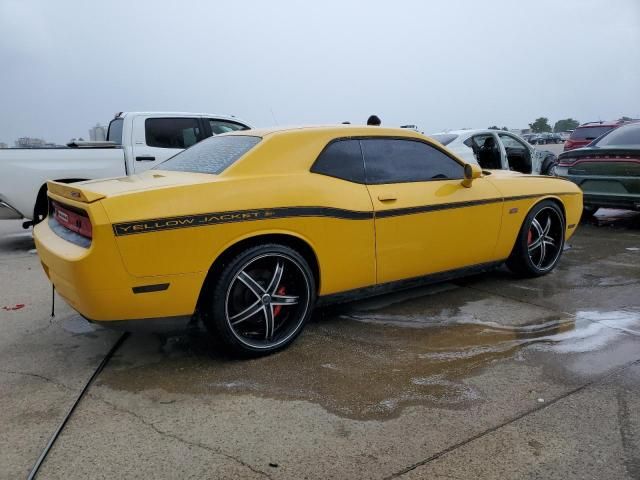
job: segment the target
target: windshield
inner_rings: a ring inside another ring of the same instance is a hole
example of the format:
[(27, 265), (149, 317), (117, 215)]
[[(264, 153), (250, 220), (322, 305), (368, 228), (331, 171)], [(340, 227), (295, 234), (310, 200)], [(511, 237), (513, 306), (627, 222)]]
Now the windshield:
[(615, 127), (609, 126), (599, 126), (597, 127), (579, 127), (571, 134), (570, 139), (573, 140), (593, 140), (613, 129)]
[(224, 135), (211, 137), (196, 144), (158, 165), (153, 169), (175, 171), (212, 174), (219, 174), (236, 161), (256, 145), (261, 139), (260, 137), (239, 135)]
[(439, 134), (435, 135), (430, 135), (430, 139), (431, 138), (437, 141), (443, 145), (446, 146), (458, 137), (458, 135), (452, 134)]
[(118, 117), (110, 122), (107, 134), (107, 141), (111, 141), (117, 144), (121, 145), (122, 141), (123, 119)]
[(640, 123), (636, 123), (630, 125), (624, 126), (614, 130), (601, 138), (596, 144), (598, 147), (611, 146), (622, 146), (633, 145), (640, 146)]

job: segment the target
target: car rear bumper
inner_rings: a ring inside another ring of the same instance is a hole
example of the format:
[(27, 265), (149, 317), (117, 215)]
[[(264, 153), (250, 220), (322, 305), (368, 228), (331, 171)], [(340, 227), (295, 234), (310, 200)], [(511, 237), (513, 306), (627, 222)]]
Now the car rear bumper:
[(640, 211), (640, 195), (631, 196), (627, 195), (599, 194), (584, 194), (584, 205), (587, 206), (614, 208), (633, 210)]
[(134, 277), (125, 270), (113, 237), (105, 239), (105, 233), (97, 229), (90, 247), (86, 248), (74, 244), (58, 236), (51, 228), (48, 221), (43, 221), (34, 228), (34, 240), (45, 272), (55, 287), (57, 292), (76, 310), (86, 318), (104, 325), (113, 322), (113, 326), (124, 325), (120, 322), (127, 320), (137, 320), (145, 322), (173, 317), (189, 317), (194, 313), (197, 301), (206, 272), (180, 275), (145, 277)]
[(587, 206), (594, 206), (640, 210), (640, 177), (636, 176), (614, 176), (592, 175), (571, 175), (567, 173), (567, 167), (563, 166), (559, 166), (556, 170), (557, 175), (561, 176), (577, 184), (583, 191), (583, 203)]

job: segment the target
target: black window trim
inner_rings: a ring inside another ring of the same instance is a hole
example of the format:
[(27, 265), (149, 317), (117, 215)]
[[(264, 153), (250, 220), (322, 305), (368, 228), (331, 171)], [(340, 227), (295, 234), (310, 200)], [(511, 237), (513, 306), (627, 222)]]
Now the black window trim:
[[(183, 117), (173, 116), (152, 116), (145, 118), (144, 124), (145, 142), (145, 146), (151, 148), (157, 148), (168, 149), (173, 150), (180, 149), (180, 147), (164, 147), (152, 146), (148, 144), (146, 133), (147, 133), (147, 122), (150, 120), (156, 120), (160, 119), (165, 120), (175, 120), (179, 119), (190, 120), (195, 120), (200, 131), (199, 137), (194, 145), (198, 143), (207, 138), (205, 131), (203, 127), (203, 122), (201, 117), (191, 117), (187, 116)], [(191, 147), (186, 147), (182, 149), (186, 149)]]

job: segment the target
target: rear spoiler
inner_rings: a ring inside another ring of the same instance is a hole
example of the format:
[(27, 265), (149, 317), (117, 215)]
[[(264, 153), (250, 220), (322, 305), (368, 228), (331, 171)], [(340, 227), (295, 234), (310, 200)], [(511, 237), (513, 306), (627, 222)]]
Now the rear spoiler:
[(87, 190), (84, 190), (71, 184), (67, 184), (54, 181), (47, 181), (47, 187), (49, 192), (65, 198), (86, 203), (91, 203), (106, 197), (105, 195)]

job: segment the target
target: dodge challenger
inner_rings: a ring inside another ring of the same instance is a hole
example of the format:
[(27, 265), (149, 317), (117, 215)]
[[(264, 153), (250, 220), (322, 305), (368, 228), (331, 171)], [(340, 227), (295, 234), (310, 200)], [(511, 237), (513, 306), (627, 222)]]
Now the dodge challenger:
[(517, 276), (539, 276), (554, 270), (562, 253), (564, 243), (574, 232), (582, 211), (582, 191), (572, 182), (554, 177), (525, 175), (501, 170), (483, 170), (476, 164), (467, 164), (439, 143), (409, 129), (345, 126), (241, 131), (208, 138), (140, 175), (67, 184), (48, 182), (49, 216), (33, 232), (44, 270), (60, 295), (87, 320), (116, 327), (157, 329), (201, 319), (216, 338), (233, 353), (246, 356), (266, 354), (286, 347), (298, 336), (316, 304), (342, 301), (488, 270), (505, 263)]

